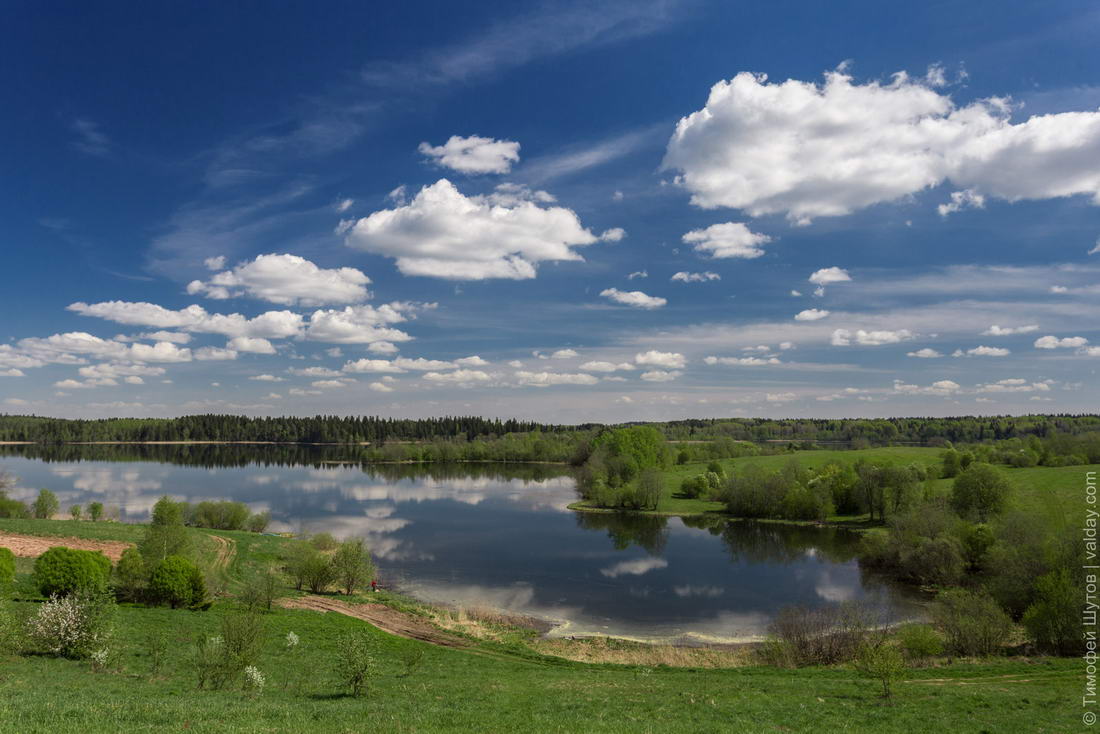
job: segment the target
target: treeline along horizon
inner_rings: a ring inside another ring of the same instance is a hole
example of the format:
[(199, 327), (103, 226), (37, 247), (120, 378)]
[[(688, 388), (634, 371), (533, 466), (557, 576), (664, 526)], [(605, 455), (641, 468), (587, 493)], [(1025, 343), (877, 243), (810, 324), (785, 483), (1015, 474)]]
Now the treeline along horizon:
[(161, 419), (151, 418), (66, 419), (18, 415), (0, 415), (0, 441), (24, 441), (48, 443), (111, 441), (130, 442), (175, 441), (252, 441), (298, 443), (380, 443), (391, 440), (412, 441), (445, 438), (470, 440), (536, 431), (551, 432), (577, 429), (513, 419), (504, 420), (475, 417), (453, 417), (410, 419), (385, 418), (374, 416), (345, 417), (331, 416), (296, 417), (292, 416), (256, 418), (232, 415), (203, 414)]
[[(519, 420), (469, 416), (411, 419), (387, 418), (375, 416), (252, 417), (210, 414), (165, 418), (63, 419), (30, 415), (0, 415), (0, 441), (25, 441), (34, 443), (196, 441), (255, 441), (287, 443), (383, 444), (388, 441), (479, 440), (533, 432), (589, 434), (606, 426), (602, 424), (561, 425)], [(672, 441), (727, 439), (742, 441), (842, 442), (881, 445), (900, 442), (934, 446), (946, 441), (968, 443), (1100, 431), (1100, 414), (1034, 414), (1021, 416), (906, 417), (873, 419), (771, 419), (759, 418), (693, 419), (649, 423)]]

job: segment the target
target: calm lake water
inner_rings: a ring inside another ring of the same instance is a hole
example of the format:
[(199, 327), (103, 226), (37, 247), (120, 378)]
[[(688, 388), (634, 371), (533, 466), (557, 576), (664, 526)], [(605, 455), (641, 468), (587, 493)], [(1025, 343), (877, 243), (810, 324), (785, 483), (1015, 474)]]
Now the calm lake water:
[(271, 510), (273, 530), (366, 537), (385, 582), (426, 601), (487, 606), (542, 617), (559, 623), (554, 634), (607, 634), (646, 639), (689, 641), (735, 640), (759, 637), (778, 608), (789, 604), (816, 605), (852, 599), (868, 600), (898, 618), (920, 615), (920, 601), (913, 593), (860, 570), (855, 558), (856, 534), (840, 530), (712, 520), (704, 521), (576, 513), (565, 508), (577, 499), (572, 477), (564, 467), (538, 465), (376, 466), (342, 463), (335, 451), (270, 448), (64, 448), (54, 452), (2, 447), (0, 466), (20, 478), (13, 497), (30, 501), (42, 486), (56, 492), (63, 508), (96, 501), (119, 506), (123, 521), (144, 522), (154, 502), (164, 493), (191, 502), (225, 498), (246, 502), (254, 511)]

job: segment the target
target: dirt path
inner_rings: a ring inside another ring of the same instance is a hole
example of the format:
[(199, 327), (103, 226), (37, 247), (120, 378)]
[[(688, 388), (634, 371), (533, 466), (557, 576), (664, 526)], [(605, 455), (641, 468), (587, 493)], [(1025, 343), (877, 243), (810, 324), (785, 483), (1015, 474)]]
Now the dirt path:
[(469, 642), (438, 629), (425, 620), (415, 616), (402, 613), (380, 604), (351, 604), (330, 598), (310, 595), (305, 597), (280, 599), (277, 603), (286, 608), (338, 613), (365, 621), (389, 633), (446, 647), (459, 648), (469, 647)]
[(35, 536), (4, 532), (0, 532), (0, 546), (8, 548), (17, 556), (34, 558), (40, 556), (50, 548), (60, 546), (80, 550), (100, 551), (114, 562), (118, 561), (124, 551), (134, 545), (130, 543), (121, 541), (110, 541), (94, 540), (71, 537), (49, 536)]
[(219, 570), (226, 571), (234, 558), (236, 554), (236, 541), (216, 535), (207, 533), (208, 537), (214, 540), (218, 545), (217, 555), (214, 562), (214, 568)]

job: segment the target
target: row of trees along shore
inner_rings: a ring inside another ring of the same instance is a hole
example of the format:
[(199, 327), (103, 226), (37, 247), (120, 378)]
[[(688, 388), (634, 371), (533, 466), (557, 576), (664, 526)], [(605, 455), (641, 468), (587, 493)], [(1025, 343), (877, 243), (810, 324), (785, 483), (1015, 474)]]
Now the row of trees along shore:
[[(606, 426), (599, 424), (560, 425), (510, 419), (506, 420), (466, 416), (414, 419), (398, 419), (373, 416), (251, 417), (207, 414), (168, 418), (123, 418), (75, 420), (35, 416), (0, 414), (0, 440), (43, 443), (112, 441), (123, 442), (182, 441), (248, 441), (302, 443), (362, 443), (383, 444), (390, 441), (426, 441), (436, 439), (475, 441), (526, 433), (569, 434), (581, 440)], [(672, 441), (725, 439), (758, 442), (794, 441), (835, 442), (864, 445), (965, 443), (1086, 433), (1100, 430), (1100, 414), (928, 418), (924, 417), (872, 419), (697, 419), (647, 423)]]

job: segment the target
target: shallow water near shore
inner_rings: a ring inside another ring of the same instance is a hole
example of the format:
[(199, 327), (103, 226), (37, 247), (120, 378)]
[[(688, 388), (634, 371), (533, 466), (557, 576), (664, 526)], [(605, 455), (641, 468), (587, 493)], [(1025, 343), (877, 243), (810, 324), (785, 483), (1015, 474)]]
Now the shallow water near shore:
[(572, 512), (566, 507), (578, 498), (569, 468), (551, 465), (359, 465), (329, 450), (312, 452), (246, 447), (207, 452), (157, 447), (113, 454), (74, 446), (46, 456), (22, 447), (4, 447), (0, 466), (20, 478), (12, 497), (28, 501), (43, 487), (55, 491), (63, 508), (95, 501), (119, 506), (122, 521), (144, 522), (154, 502), (164, 493), (190, 502), (229, 498), (272, 513), (271, 531), (365, 537), (376, 557), (382, 582), (424, 601), (469, 608), (482, 607), (539, 617), (555, 623), (551, 636), (611, 635), (640, 640), (696, 644), (760, 639), (771, 617), (786, 604), (814, 605), (860, 599), (878, 606), (891, 620), (921, 616), (921, 599), (911, 591), (860, 570), (855, 558), (859, 535), (843, 529), (727, 521), (717, 518), (667, 518)]

